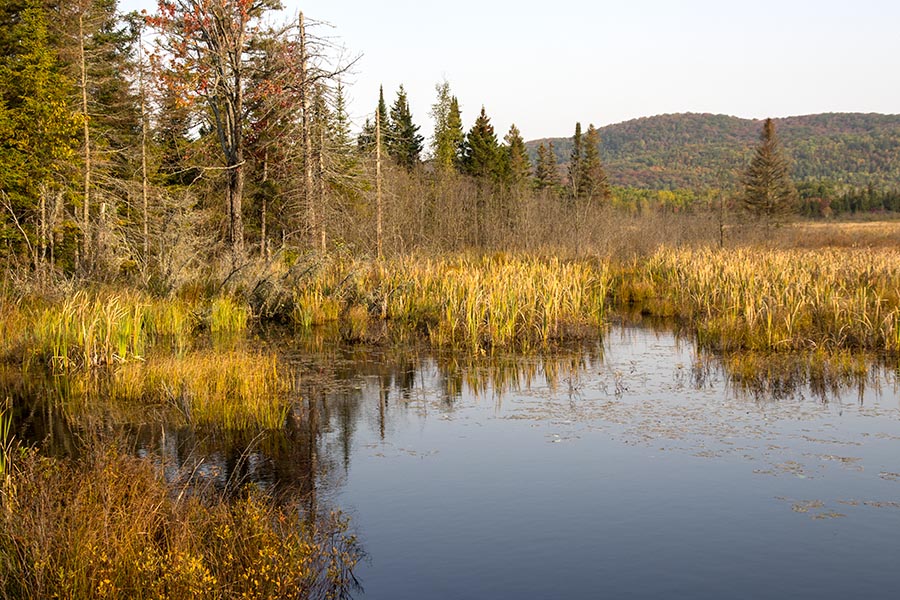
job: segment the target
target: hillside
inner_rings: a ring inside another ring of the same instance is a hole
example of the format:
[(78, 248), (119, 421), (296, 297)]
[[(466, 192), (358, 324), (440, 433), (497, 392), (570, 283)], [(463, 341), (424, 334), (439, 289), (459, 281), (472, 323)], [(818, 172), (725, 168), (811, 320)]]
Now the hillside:
[[(720, 185), (723, 176), (734, 182), (737, 173), (743, 170), (751, 158), (762, 127), (762, 121), (720, 115), (685, 113), (642, 118), (600, 128), (601, 153), (611, 181), (616, 185), (656, 189), (673, 188), (700, 188)], [(869, 185), (896, 187), (900, 182), (900, 115), (845, 113), (822, 114), (775, 119), (777, 133), (792, 163), (793, 175), (797, 181), (826, 179), (858, 186)], [(558, 161), (563, 166), (568, 162), (571, 149), (571, 137), (536, 140), (526, 143), (533, 157), (540, 142), (553, 142)]]

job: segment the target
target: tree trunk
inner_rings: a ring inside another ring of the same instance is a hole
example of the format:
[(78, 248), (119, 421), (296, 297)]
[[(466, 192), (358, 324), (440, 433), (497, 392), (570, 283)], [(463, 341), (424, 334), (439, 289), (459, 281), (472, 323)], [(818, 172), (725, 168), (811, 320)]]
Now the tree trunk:
[(304, 16), (301, 10), (299, 17), (300, 85), (300, 101), (302, 109), (301, 128), (301, 139), (304, 168), (303, 190), (306, 203), (307, 219), (310, 247), (315, 247), (317, 242), (316, 229), (316, 210), (313, 189), (313, 175), (310, 127), (310, 98), (308, 76), (308, 59)]
[(80, 65), (83, 126), (84, 148), (83, 210), (83, 218), (82, 227), (83, 231), (84, 259), (88, 260), (88, 249), (91, 243), (90, 218), (90, 198), (92, 169), (90, 147), (90, 129), (89, 125), (86, 64), (84, 36), (84, 16), (83, 11), (78, 16), (79, 36), (79, 57)]
[(147, 167), (147, 129), (146, 90), (144, 84), (144, 71), (142, 37), (142, 29), (139, 41), (139, 84), (141, 119), (141, 156), (143, 227), (143, 255), (145, 262), (149, 257), (149, 183)]
[(260, 254), (264, 260), (267, 256), (267, 191), (266, 184), (268, 180), (268, 149), (265, 149), (263, 159), (263, 172), (261, 181), (262, 185), (261, 211), (260, 217), (261, 225)]
[(242, 200), (244, 185), (243, 154), (239, 148), (235, 162), (229, 170), (228, 189), (230, 220), (230, 227), (233, 264), (239, 263), (244, 258), (244, 245), (242, 211)]
[(319, 224), (319, 232), (321, 243), (321, 250), (323, 254), (327, 252), (326, 239), (325, 208), (326, 205), (325, 198), (326, 193), (324, 156), (325, 152), (325, 128), (324, 115), (319, 114), (319, 140), (318, 163), (318, 171), (317, 192), (316, 199), (318, 208)]
[(381, 157), (381, 128), (380, 111), (376, 111), (375, 138), (376, 158), (376, 240), (377, 256), (379, 259), (383, 257), (382, 236), (382, 180)]

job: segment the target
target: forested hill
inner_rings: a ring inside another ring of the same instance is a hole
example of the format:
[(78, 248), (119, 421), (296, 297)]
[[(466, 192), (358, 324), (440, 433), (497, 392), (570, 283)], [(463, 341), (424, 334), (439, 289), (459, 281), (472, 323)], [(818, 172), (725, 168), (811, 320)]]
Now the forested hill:
[[(685, 113), (642, 118), (600, 128), (601, 154), (611, 182), (616, 185), (656, 189), (717, 187), (724, 177), (734, 178), (750, 161), (762, 128), (762, 121), (720, 115)], [(828, 180), (860, 186), (871, 184), (894, 187), (900, 182), (900, 115), (845, 113), (821, 114), (775, 119), (776, 131), (791, 162), (795, 180)], [(570, 137), (536, 140), (526, 143), (533, 159), (540, 143), (552, 142), (559, 162), (564, 165), (568, 162), (572, 141)]]

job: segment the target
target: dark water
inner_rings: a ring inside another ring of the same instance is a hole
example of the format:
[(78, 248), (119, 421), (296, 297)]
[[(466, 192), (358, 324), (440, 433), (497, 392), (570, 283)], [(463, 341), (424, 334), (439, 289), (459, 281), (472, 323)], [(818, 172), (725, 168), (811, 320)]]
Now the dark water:
[(324, 345), (319, 351), (291, 353), (301, 377), (299, 400), (286, 433), (264, 439), (224, 440), (160, 426), (137, 428), (138, 452), (167, 459), (172, 479), (187, 471), (219, 482), (251, 480), (285, 494), (301, 494), (311, 509), (340, 508), (349, 515), (369, 558), (357, 571), (367, 599), (462, 598), (900, 598), (900, 406), (894, 374), (876, 370), (864, 381), (831, 394), (801, 382), (780, 386), (780, 398), (737, 390), (714, 360), (701, 360), (690, 343), (665, 332), (623, 327), (613, 329), (603, 342), (554, 357), (463, 360), (454, 357)]

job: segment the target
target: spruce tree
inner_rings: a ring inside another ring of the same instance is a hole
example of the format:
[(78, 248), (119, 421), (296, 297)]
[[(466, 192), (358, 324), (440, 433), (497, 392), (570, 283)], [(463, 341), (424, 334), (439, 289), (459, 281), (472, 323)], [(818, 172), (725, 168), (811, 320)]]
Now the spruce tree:
[(14, 249), (19, 250), (34, 243), (23, 238), (18, 228), (4, 226), (9, 208), (30, 235), (37, 235), (43, 218), (41, 204), (49, 191), (64, 182), (69, 164), (75, 159), (81, 120), (69, 105), (69, 99), (75, 95), (75, 83), (65, 75), (50, 35), (50, 17), (41, 0), (24, 0), (18, 3), (3, 3), (0, 7), (0, 189), (5, 207), (1, 208), (0, 239), (10, 240)]
[(557, 163), (552, 142), (548, 146), (542, 143), (538, 147), (536, 160), (534, 168), (534, 179), (536, 187), (542, 190), (547, 189), (551, 189), (558, 185), (559, 181), (557, 170)]
[(611, 192), (607, 175), (602, 165), (599, 149), (600, 142), (599, 133), (593, 124), (590, 124), (587, 132), (584, 137), (582, 146), (581, 169), (579, 180), (580, 190), (580, 196), (589, 199), (607, 199), (611, 196)]
[(400, 85), (396, 99), (390, 110), (390, 117), (388, 129), (387, 149), (388, 155), (395, 159), (398, 164), (408, 169), (412, 169), (419, 161), (424, 138), (418, 134), (419, 127), (413, 123), (407, 96), (404, 87)]
[(505, 143), (504, 149), (505, 155), (504, 175), (508, 184), (513, 187), (517, 187), (526, 182), (531, 173), (531, 165), (527, 153), (524, 140), (515, 124), (512, 124), (509, 131), (504, 139)]
[[(376, 136), (375, 129), (376, 117), (367, 118), (358, 139), (358, 146), (360, 151), (365, 152), (374, 151), (374, 145)], [(384, 98), (383, 86), (379, 86), (379, 99), (376, 109), (377, 115), (380, 119), (382, 131), (382, 153), (386, 155), (387, 151), (386, 143), (389, 124), (388, 112)]]
[(568, 169), (568, 173), (570, 193), (573, 198), (579, 198), (582, 192), (581, 178), (583, 173), (582, 162), (582, 134), (580, 122), (577, 122), (574, 134), (572, 140), (573, 142)]
[(495, 177), (500, 174), (499, 163), (499, 147), (496, 134), (483, 106), (480, 113), (466, 137), (463, 165), (465, 173), (479, 178)]
[(770, 118), (765, 121), (761, 136), (761, 142), (743, 178), (744, 190), (742, 201), (746, 210), (758, 218), (764, 219), (767, 227), (778, 223), (792, 210), (798, 194), (789, 176), (789, 165), (781, 149), (776, 135), (774, 122)]

